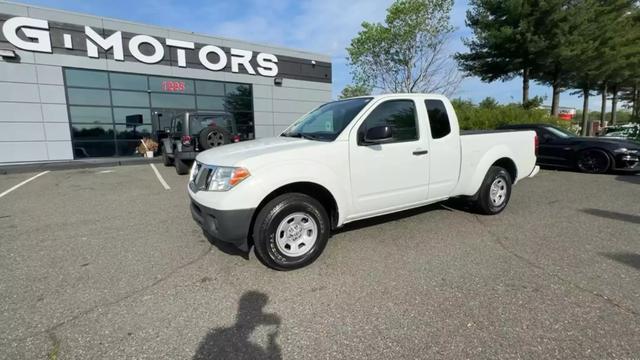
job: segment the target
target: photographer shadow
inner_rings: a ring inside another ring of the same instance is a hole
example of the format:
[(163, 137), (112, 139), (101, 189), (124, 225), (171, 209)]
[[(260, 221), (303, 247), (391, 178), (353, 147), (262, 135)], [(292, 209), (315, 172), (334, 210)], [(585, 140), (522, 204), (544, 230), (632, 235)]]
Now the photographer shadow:
[[(213, 329), (202, 339), (194, 356), (193, 360), (218, 359), (282, 359), (281, 349), (276, 341), (281, 323), (280, 317), (272, 313), (266, 313), (262, 311), (268, 302), (268, 295), (255, 291), (249, 291), (242, 295), (239, 301), (235, 324), (230, 327)], [(275, 331), (269, 332), (266, 346), (261, 346), (249, 340), (259, 326), (275, 327)]]

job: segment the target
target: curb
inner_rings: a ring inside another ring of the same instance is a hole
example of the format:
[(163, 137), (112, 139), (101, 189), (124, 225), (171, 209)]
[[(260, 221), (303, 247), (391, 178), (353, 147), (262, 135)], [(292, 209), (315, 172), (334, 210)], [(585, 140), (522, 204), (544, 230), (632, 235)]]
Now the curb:
[(140, 165), (152, 163), (162, 163), (162, 159), (158, 157), (152, 159), (140, 158), (116, 160), (110, 160), (102, 161), (98, 160), (90, 161), (76, 160), (72, 161), (54, 162), (32, 163), (25, 164), (7, 165), (0, 166), (0, 175), (16, 174), (29, 172), (66, 170), (91, 168), (110, 167), (134, 165)]

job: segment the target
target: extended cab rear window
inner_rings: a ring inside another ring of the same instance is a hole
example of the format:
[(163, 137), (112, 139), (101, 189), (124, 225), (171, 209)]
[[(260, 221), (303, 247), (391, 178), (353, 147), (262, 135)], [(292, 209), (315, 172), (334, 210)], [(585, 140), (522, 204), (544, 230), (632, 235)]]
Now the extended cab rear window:
[(441, 100), (425, 100), (425, 104), (427, 109), (428, 114), (431, 133), (433, 139), (438, 139), (447, 136), (451, 132), (451, 128), (449, 119), (447, 111), (444, 104)]

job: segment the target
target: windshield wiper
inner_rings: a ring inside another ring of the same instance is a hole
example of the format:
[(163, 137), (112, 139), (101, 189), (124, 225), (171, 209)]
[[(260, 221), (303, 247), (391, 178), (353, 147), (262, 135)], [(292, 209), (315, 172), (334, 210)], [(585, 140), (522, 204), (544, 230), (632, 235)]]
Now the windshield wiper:
[(302, 138), (310, 140), (318, 140), (318, 139), (315, 135), (302, 133), (283, 133), (281, 136), (289, 137)]

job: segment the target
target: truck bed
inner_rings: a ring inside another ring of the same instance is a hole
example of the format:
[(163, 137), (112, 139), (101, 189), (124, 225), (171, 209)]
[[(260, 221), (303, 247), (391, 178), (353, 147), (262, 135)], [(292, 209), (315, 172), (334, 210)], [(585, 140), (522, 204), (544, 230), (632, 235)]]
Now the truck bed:
[[(494, 159), (496, 153), (511, 159), (517, 169), (517, 178), (513, 179), (514, 183), (523, 178), (527, 177), (534, 169), (536, 160), (534, 139), (535, 131), (489, 130), (490, 131), (481, 131), (461, 132), (460, 142), (461, 150), (460, 186), (457, 190), (460, 195), (473, 195), (477, 190), (480, 179), (475, 177), (483, 177), (486, 171), (478, 172), (478, 168), (486, 166), (487, 159)], [(526, 146), (523, 144), (531, 144)]]

